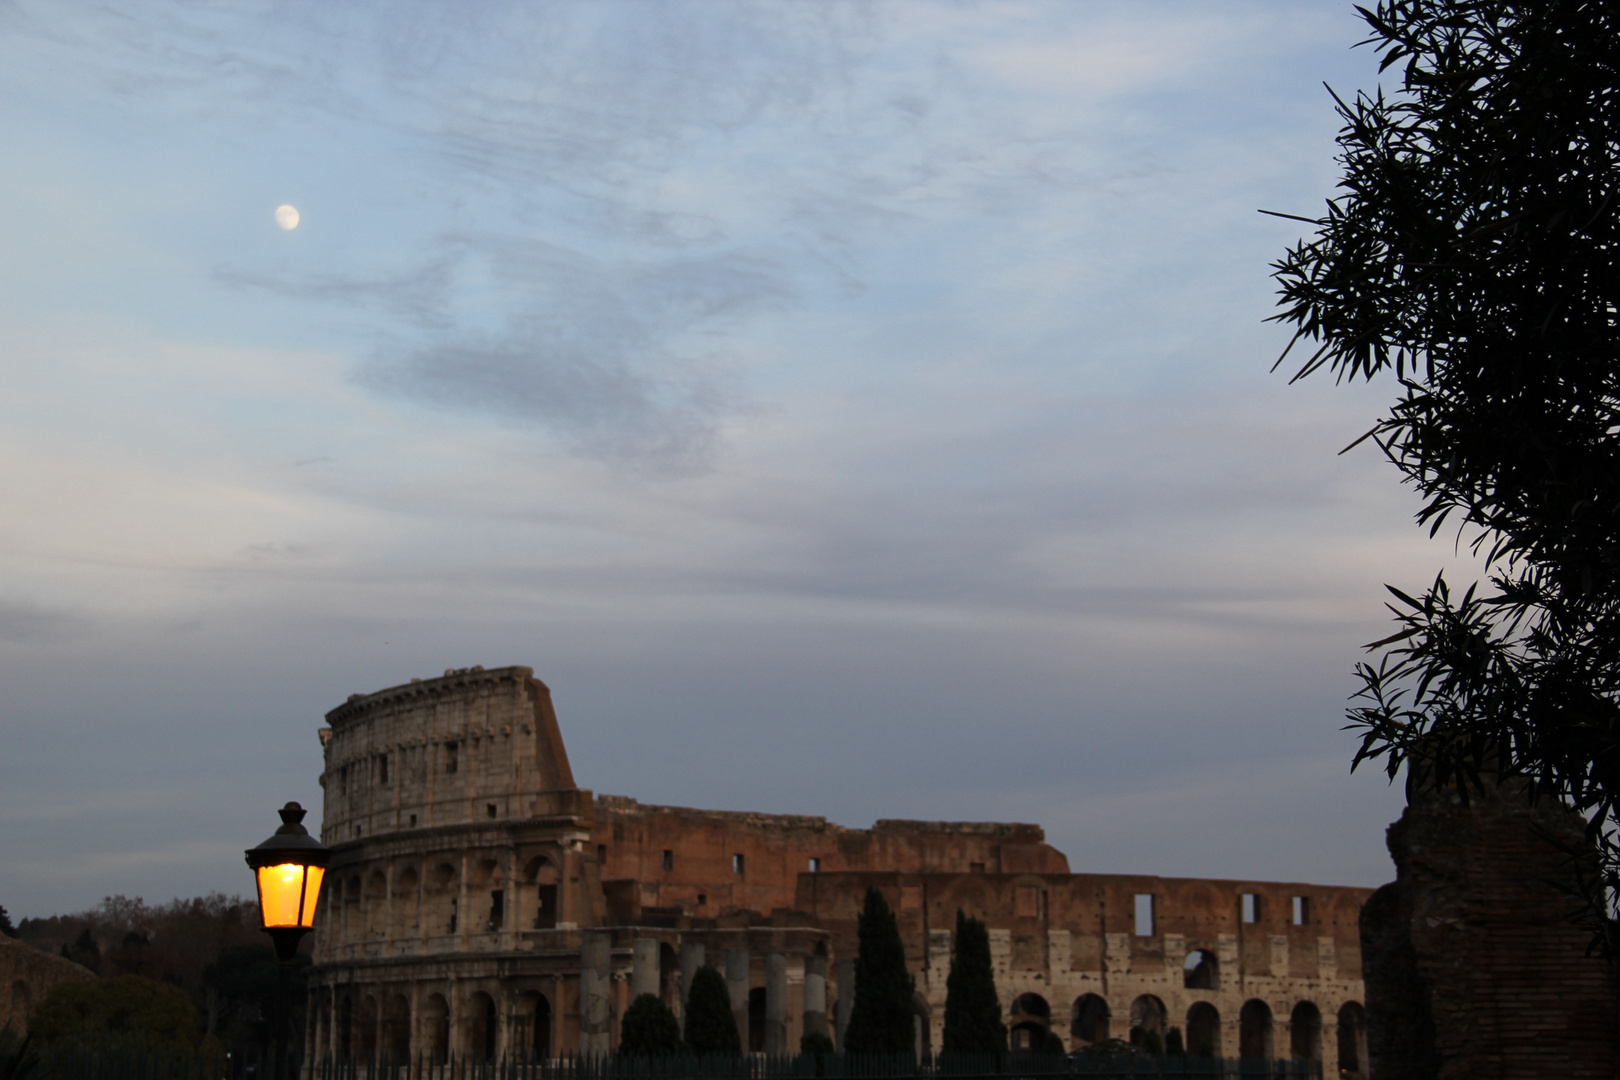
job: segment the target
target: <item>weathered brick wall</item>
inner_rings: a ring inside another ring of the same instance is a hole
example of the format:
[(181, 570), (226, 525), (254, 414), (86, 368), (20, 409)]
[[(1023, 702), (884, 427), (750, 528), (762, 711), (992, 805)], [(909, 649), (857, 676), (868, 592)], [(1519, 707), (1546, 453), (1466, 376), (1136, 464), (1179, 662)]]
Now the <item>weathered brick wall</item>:
[(1573, 876), (1569, 852), (1583, 849), (1583, 821), (1551, 798), (1530, 804), (1521, 785), (1510, 784), (1462, 802), (1454, 793), (1413, 792), (1409, 807), (1387, 836), (1398, 880), (1380, 891), (1364, 912), (1362, 933), (1369, 999), (1369, 1050), (1374, 1080), (1512, 1080), (1548, 1077), (1575, 1078), (1620, 1076), (1620, 1003), (1613, 970), (1605, 960), (1588, 954), (1589, 933), (1568, 919), (1576, 903), (1568, 886)]
[(7, 937), (0, 936), (0, 1030), (9, 1024), (18, 1034), (26, 1034), (28, 1016), (53, 987), (63, 982), (95, 979), (95, 975), (80, 965), (37, 949)]

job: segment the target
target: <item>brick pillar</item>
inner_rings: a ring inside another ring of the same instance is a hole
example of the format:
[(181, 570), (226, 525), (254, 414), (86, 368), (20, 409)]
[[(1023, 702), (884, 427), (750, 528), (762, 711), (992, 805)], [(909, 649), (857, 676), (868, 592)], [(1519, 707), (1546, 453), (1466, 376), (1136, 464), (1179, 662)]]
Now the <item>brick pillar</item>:
[(1454, 793), (1408, 789), (1409, 807), (1387, 835), (1398, 878), (1376, 892), (1363, 908), (1361, 920), (1370, 1066), (1373, 1080), (1592, 1078), (1620, 1076), (1620, 1002), (1613, 971), (1602, 958), (1587, 955), (1590, 933), (1568, 921), (1573, 883), (1569, 852), (1584, 848), (1584, 821), (1549, 796), (1531, 805), (1522, 784), (1513, 781), (1470, 795), (1466, 807)]

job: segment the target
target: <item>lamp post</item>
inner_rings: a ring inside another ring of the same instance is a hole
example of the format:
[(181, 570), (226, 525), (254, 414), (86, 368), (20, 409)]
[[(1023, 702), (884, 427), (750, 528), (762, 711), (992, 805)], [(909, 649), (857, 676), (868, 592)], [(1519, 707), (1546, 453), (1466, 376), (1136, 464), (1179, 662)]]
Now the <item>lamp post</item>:
[(271, 936), (279, 963), (276, 1033), (277, 1071), (286, 1069), (288, 1035), (287, 982), (300, 940), (312, 929), (324, 873), (331, 853), (301, 824), (306, 812), (297, 802), (288, 802), (279, 812), (283, 823), (270, 838), (245, 852), (246, 862), (255, 873), (263, 929)]

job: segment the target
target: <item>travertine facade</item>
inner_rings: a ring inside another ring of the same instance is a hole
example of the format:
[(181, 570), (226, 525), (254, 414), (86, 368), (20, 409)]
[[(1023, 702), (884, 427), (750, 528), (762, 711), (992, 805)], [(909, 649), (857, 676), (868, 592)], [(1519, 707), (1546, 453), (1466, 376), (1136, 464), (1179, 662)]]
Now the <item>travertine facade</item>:
[(1357, 914), (1368, 889), (1075, 874), (1037, 825), (879, 821), (871, 830), (845, 829), (822, 818), (664, 808), (576, 788), (547, 690), (527, 668), (473, 669), (349, 699), (326, 717), (323, 840), (335, 849), (319, 926), (310, 1039), (315, 1055), (382, 1057), (608, 1052), (615, 1046), (618, 1017), (637, 993), (657, 992), (679, 1013), (681, 988), (705, 961), (725, 973), (750, 1048), (792, 1051), (806, 1031), (842, 1032), (850, 1003), (856, 915), (867, 887), (881, 888), (898, 914), (918, 988), (918, 1042), (940, 1045), (951, 932), (958, 907), (990, 926), (997, 981), (1017, 1046), (1055, 1033), (1069, 1046), (1181, 1028), (1191, 1049), (1229, 1056), (1312, 1056), (1355, 1076), (1364, 1062)]

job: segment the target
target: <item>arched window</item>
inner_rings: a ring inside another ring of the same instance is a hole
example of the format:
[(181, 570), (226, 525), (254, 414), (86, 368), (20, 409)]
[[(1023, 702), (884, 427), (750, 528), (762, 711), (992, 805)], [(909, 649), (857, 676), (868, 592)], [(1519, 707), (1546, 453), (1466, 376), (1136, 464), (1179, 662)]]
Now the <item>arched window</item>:
[(1293, 1008), (1290, 1020), (1290, 1056), (1297, 1060), (1320, 1061), (1322, 1056), (1322, 1021), (1320, 1011), (1316, 1005), (1309, 1001), (1300, 1001)]
[(1153, 995), (1141, 995), (1134, 1000), (1131, 1007), (1129, 1037), (1131, 1044), (1159, 1052), (1163, 1051), (1163, 1041), (1167, 1026), (1167, 1014), (1162, 1000)]
[(1050, 1006), (1042, 995), (1030, 991), (1018, 995), (1013, 1001), (1011, 1011), (1012, 1021), (1009, 1025), (1010, 1049), (1020, 1052), (1031, 1052), (1045, 1049), (1050, 1022)]
[(1073, 1038), (1085, 1043), (1097, 1043), (1109, 1038), (1109, 1011), (1106, 1001), (1098, 995), (1089, 993), (1076, 998), (1072, 1005), (1070, 1032)]
[(1015, 1052), (1024, 1053), (1036, 1052), (1044, 1048), (1048, 1030), (1045, 1024), (1036, 1020), (1027, 1020), (1013, 1024), (1009, 1032), (1010, 1049)]
[(511, 1036), (512, 1054), (521, 1054), (534, 1061), (543, 1062), (551, 1059), (551, 1005), (545, 995), (536, 991), (526, 991), (519, 995), (514, 1021), (516, 1025)]
[(1188, 954), (1184, 961), (1184, 989), (1218, 990), (1219, 986), (1218, 960), (1215, 954), (1207, 950), (1197, 950)]
[(1270, 1059), (1274, 1058), (1273, 1045), (1273, 1020), (1271, 1008), (1263, 1000), (1251, 999), (1244, 1003), (1240, 1012), (1240, 1057), (1247, 1059)]
[(492, 997), (487, 993), (476, 991), (469, 995), (466, 1035), (466, 1054), (471, 1060), (488, 1063), (494, 1060), (496, 1055), (497, 1023), (496, 1008)]
[(1012, 1012), (1014, 1016), (1036, 1017), (1043, 1019), (1050, 1019), (1050, 1006), (1042, 995), (1030, 991), (1016, 996), (1012, 1006)]
[(356, 1055), (359, 1060), (367, 1062), (375, 1061), (377, 1054), (378, 1010), (376, 998), (368, 995), (362, 1000), (359, 1012), (359, 1020), (356, 1032)]
[(446, 1000), (441, 994), (433, 993), (427, 997), (422, 1006), (422, 1027), (424, 1043), (423, 1049), (428, 1062), (434, 1065), (445, 1065), (449, 1056), (449, 1012)]
[(1339, 1069), (1342, 1074), (1358, 1075), (1364, 1072), (1367, 1060), (1365, 1014), (1362, 1004), (1351, 1000), (1340, 1007), (1338, 1014), (1337, 1039)]
[(396, 994), (389, 1001), (383, 1017), (383, 1054), (386, 1062), (396, 1065), (408, 1064), (411, 1058), (410, 1035), (410, 1003), (403, 994)]
[(1186, 1019), (1187, 1033), (1187, 1051), (1191, 1056), (1205, 1058), (1217, 1058), (1222, 1056), (1219, 1011), (1210, 1002), (1196, 1002), (1189, 1008)]

